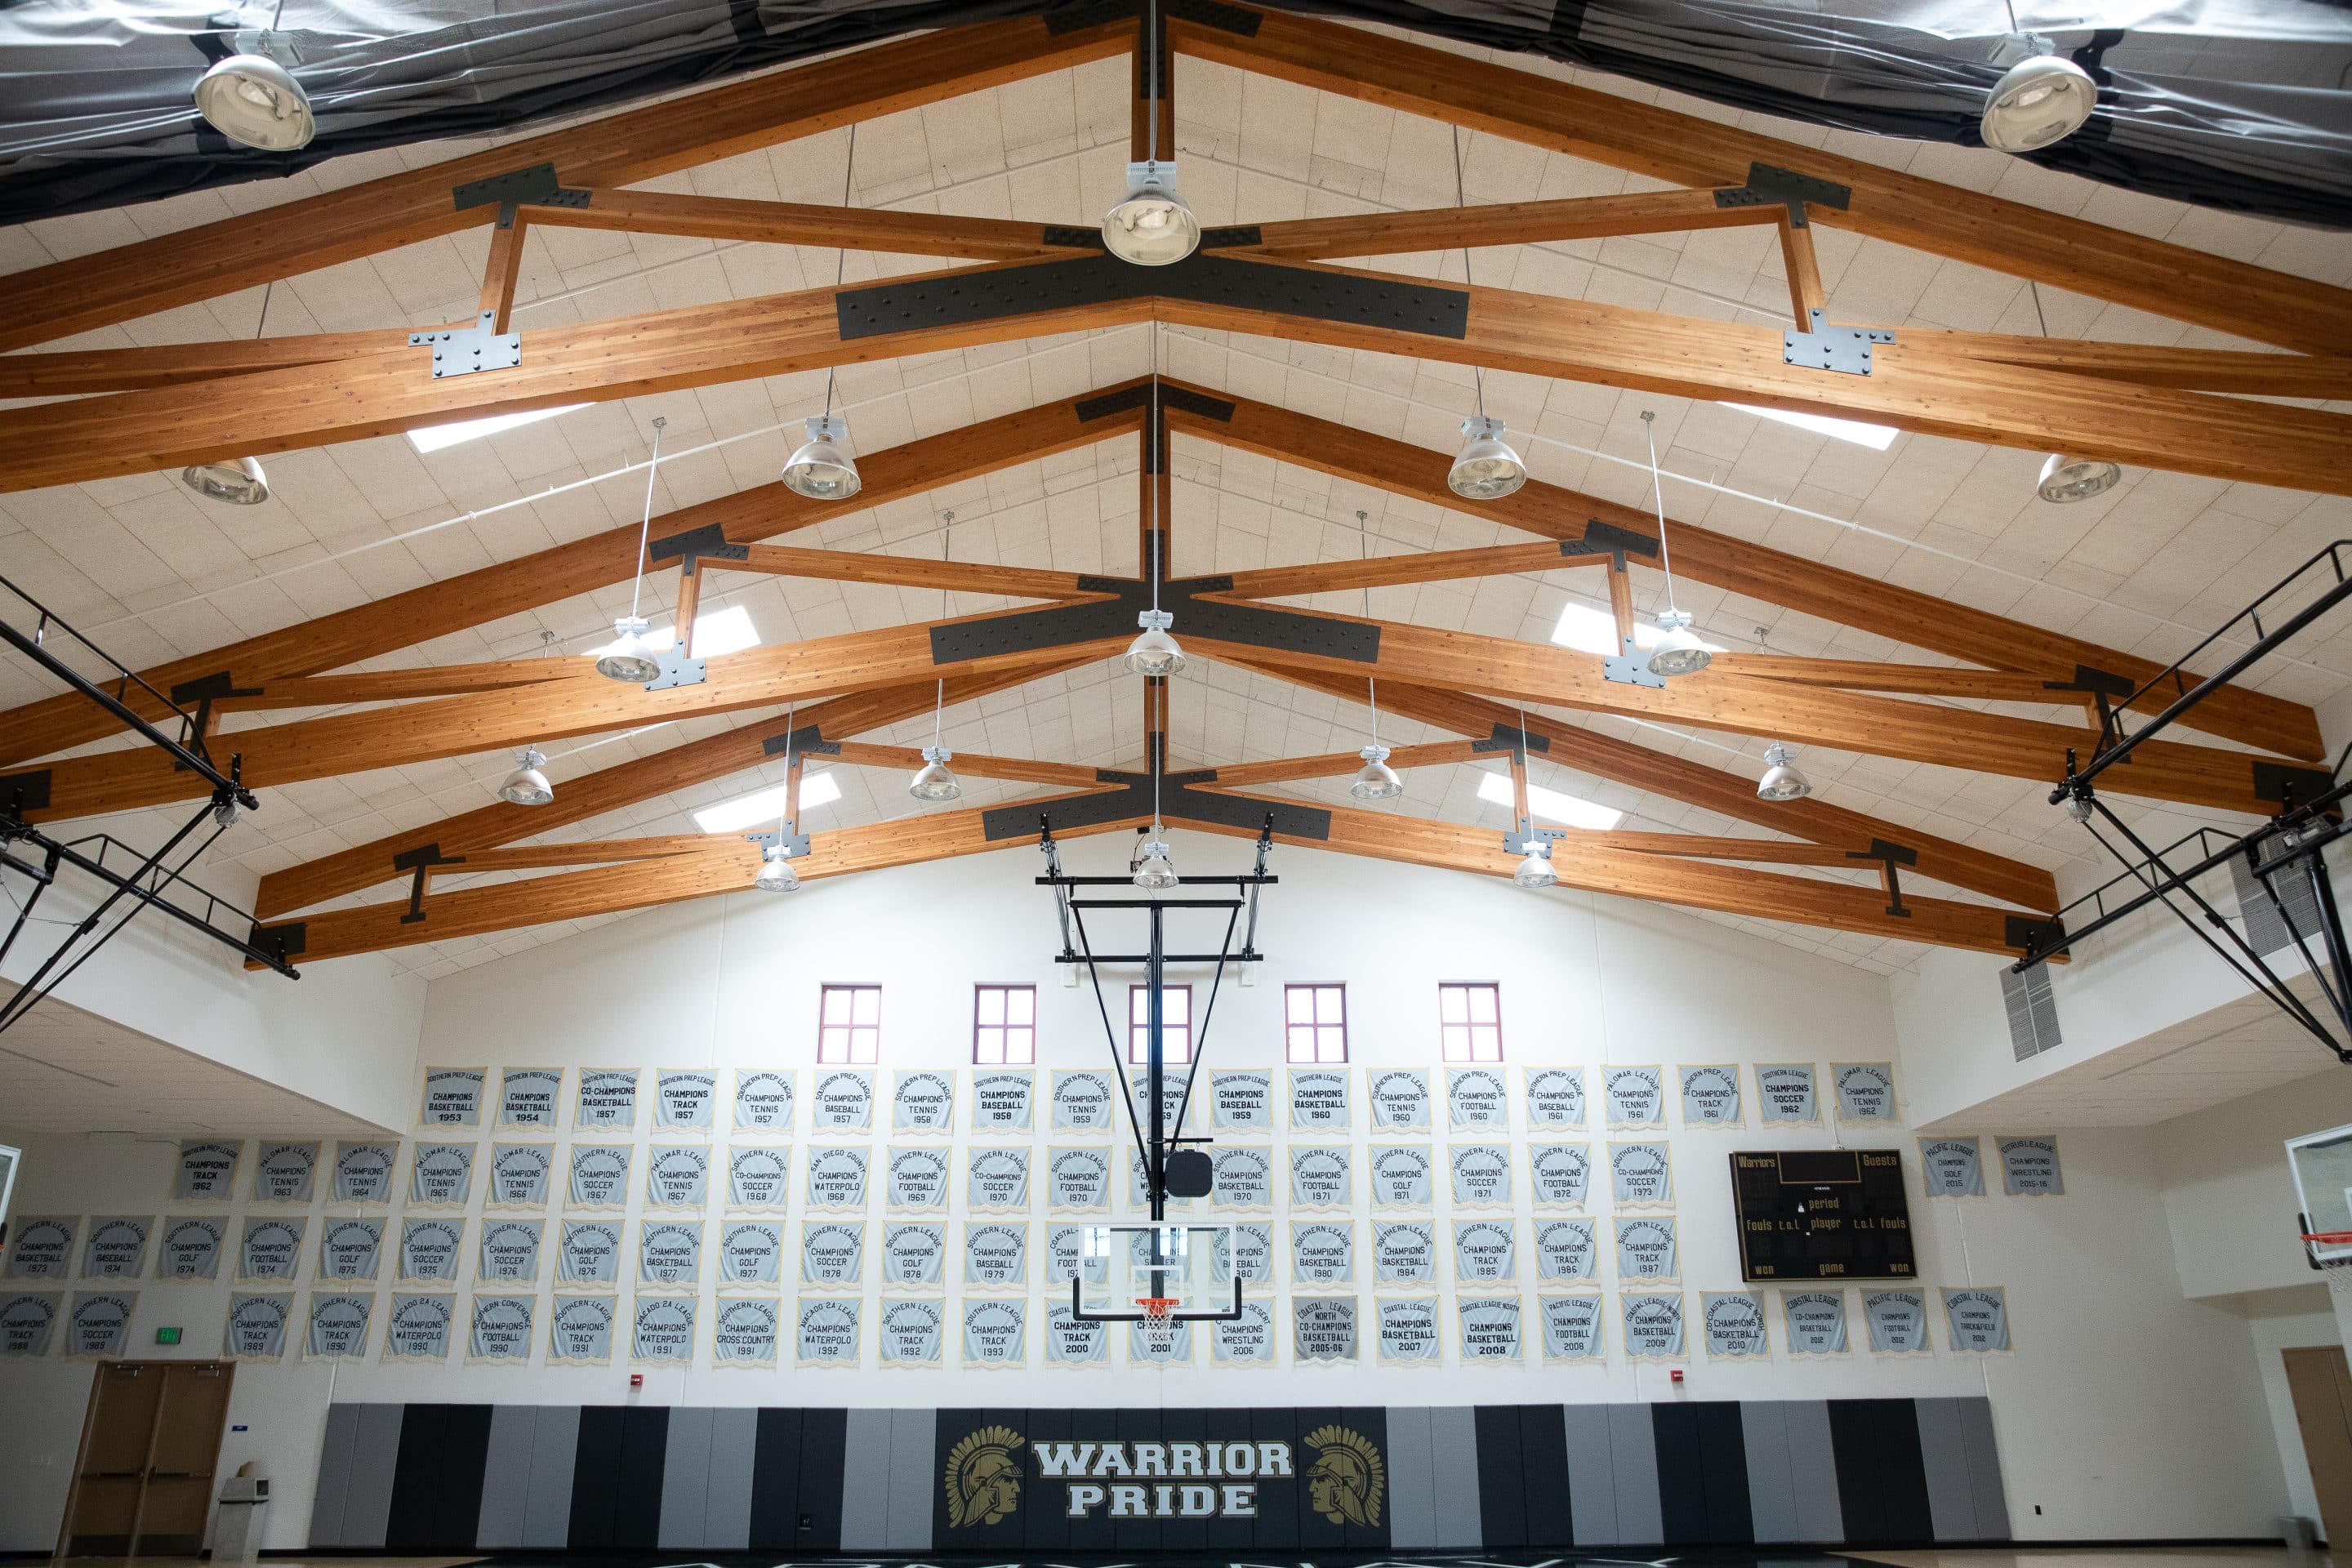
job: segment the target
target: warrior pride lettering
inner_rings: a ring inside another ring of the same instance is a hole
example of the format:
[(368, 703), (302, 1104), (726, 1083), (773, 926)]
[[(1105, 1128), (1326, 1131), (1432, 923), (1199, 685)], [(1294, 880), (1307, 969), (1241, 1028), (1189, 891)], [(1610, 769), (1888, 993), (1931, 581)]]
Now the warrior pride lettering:
[(1091, 1443), (1038, 1442), (1034, 1448), (1042, 1479), (1066, 1480), (1065, 1518), (1091, 1518), (1099, 1509), (1111, 1518), (1255, 1518), (1258, 1508), (1255, 1478), (1290, 1478), (1294, 1473), (1289, 1443)]

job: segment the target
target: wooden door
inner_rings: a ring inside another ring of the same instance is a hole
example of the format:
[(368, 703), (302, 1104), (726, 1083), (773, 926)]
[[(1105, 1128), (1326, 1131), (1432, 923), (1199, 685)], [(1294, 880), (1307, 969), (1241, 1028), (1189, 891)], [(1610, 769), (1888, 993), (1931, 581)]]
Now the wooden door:
[(2286, 1349), (2283, 1351), (2288, 1384), (2327, 1540), (2337, 1551), (2352, 1547), (2352, 1369), (2341, 1346)]
[(88, 1418), (63, 1550), (71, 1556), (194, 1555), (201, 1548), (235, 1368), (225, 1363), (107, 1363), (98, 1373)]

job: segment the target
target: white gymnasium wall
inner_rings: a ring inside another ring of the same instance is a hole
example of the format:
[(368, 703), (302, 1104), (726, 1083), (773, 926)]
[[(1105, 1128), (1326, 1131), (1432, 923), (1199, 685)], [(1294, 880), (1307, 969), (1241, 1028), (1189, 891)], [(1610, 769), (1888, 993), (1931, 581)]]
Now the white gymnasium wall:
[[(2142, 1133), (2063, 1136), (2063, 1198), (1988, 1197), (1912, 1201), (1924, 1282), (2006, 1287), (2016, 1351), (1997, 1358), (1958, 1354), (1938, 1321), (1930, 1356), (1872, 1358), (1852, 1300), (1854, 1353), (1828, 1363), (1790, 1360), (1771, 1305), (1772, 1355), (1744, 1364), (1687, 1356), (1685, 1384), (1623, 1358), (1608, 1247), (1600, 1271), (1612, 1310), (1603, 1365), (1465, 1365), (1450, 1347), (1440, 1369), (1373, 1366), (1337, 1368), (1294, 1363), (1241, 1375), (1213, 1367), (1202, 1343), (1190, 1368), (1110, 1366), (1083, 1373), (1045, 1370), (1034, 1330), (1025, 1373), (959, 1368), (917, 1373), (877, 1368), (870, 1326), (859, 1370), (750, 1372), (712, 1367), (707, 1337), (691, 1369), (545, 1366), (506, 1367), (285, 1363), (241, 1370), (236, 1419), (281, 1489), (269, 1544), (299, 1546), (327, 1400), (881, 1405), (1065, 1405), (1376, 1404), (1990, 1394), (2018, 1535), (2042, 1540), (2243, 1536), (2270, 1532), (2286, 1497), (2244, 1319), (2182, 1296), (2159, 1186), (2162, 1154)], [(1534, 1307), (1518, 1068), (1584, 1065), (1599, 1151), (1599, 1066), (1739, 1063), (1748, 1104), (1742, 1130), (1690, 1129), (1672, 1104), (1668, 1128), (1686, 1294), (1738, 1289), (1727, 1155), (1733, 1150), (1858, 1142), (1916, 1152), (1908, 1127), (1759, 1129), (1752, 1065), (1796, 1060), (1829, 1064), (1896, 1060), (1895, 1014), (1882, 979), (1665, 910), (1284, 849), (1260, 933), (1272, 960), (1251, 989), (1225, 988), (1207, 1040), (1207, 1067), (1281, 1067), (1281, 983), (1344, 981), (1349, 986), (1358, 1172), (1370, 1144), (1364, 1068), (1418, 1067), (1442, 1086), (1434, 1015), (1439, 979), (1500, 981), (1512, 1107), (1521, 1300)], [(819, 985), (827, 980), (883, 983), (882, 1127), (892, 1070), (968, 1068), (973, 983), (1025, 980), (1040, 986), (1040, 1089), (1052, 1068), (1101, 1065), (1108, 1054), (1091, 992), (1062, 986), (1055, 924), (1034, 847), (997, 855), (814, 886), (787, 900), (746, 895), (649, 913), (451, 977), (431, 987), (416, 1068), (520, 1066), (564, 1066), (567, 1101), (583, 1067), (641, 1066), (678, 1067), (783, 1067), (798, 1072), (805, 1146)], [(12, 1420), (0, 1459), (0, 1550), (46, 1547), (81, 1413), (88, 1369), (54, 1363), (0, 1370)], [(30, 1163), (26, 1210), (167, 1213), (167, 1151), (129, 1162), (100, 1151)], [(187, 1325), (186, 1354), (218, 1353), (226, 1291), (145, 1285), (132, 1340), (165, 1321)], [(1180, 834), (1179, 863), (1193, 871), (1243, 868), (1244, 844)], [(1050, 1217), (1032, 1195), (1032, 1324), (1046, 1299), (1035, 1255)], [(1073, 844), (1073, 868), (1108, 870), (1124, 840)], [(1368, 1208), (1360, 1174), (1355, 1210), (1360, 1282)], [(636, 1171), (656, 1139), (641, 1108)], [(1032, 1164), (1055, 1142), (1041, 1110)], [(788, 1262), (796, 1261), (800, 1192), (787, 1229)], [(1453, 1213), (1442, 1181), (1432, 1211), (1442, 1228)], [(412, 1070), (404, 1113), (412, 1137), (418, 1084)], [(1286, 1234), (1286, 1188), (1277, 1182), (1274, 1222)], [(468, 1242), (478, 1233), (483, 1183), (477, 1177)], [(877, 1197), (867, 1207), (869, 1247), (884, 1215)], [(959, 1105), (956, 1161), (972, 1142)], [(1612, 1206), (1595, 1183), (1603, 1237)], [(703, 1314), (715, 1295), (706, 1256)]]

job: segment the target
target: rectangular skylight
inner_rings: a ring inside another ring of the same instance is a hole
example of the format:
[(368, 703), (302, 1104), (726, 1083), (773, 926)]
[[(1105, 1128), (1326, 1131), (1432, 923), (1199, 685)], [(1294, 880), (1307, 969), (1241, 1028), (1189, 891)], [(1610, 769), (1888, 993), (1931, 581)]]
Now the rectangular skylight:
[(1767, 419), (1883, 451), (1887, 449), (1897, 433), (1895, 427), (1809, 413), (1796, 412), (1737, 403), (1726, 403), (1727, 406)]
[[(1585, 829), (1604, 830), (1615, 827), (1622, 820), (1623, 813), (1565, 793), (1529, 784), (1528, 793), (1529, 807), (1536, 817), (1567, 826)], [(1509, 773), (1482, 771), (1477, 791), (1480, 799), (1515, 810), (1514, 788)]]
[(584, 403), (420, 427), (406, 433), (419, 453), (429, 453), (482, 437), (558, 416), (588, 406)]
[[(696, 617), (694, 647), (696, 658), (716, 657), (759, 646), (761, 640), (746, 607), (739, 604)], [(647, 632), (646, 640), (659, 651), (666, 651), (675, 644), (675, 627), (659, 627)], [(613, 645), (607, 645), (592, 651), (601, 655)]]
[[(1606, 657), (1620, 655), (1614, 617), (1608, 613), (1570, 602), (1563, 610), (1550, 639), (1558, 645)], [(1652, 621), (1637, 618), (1634, 626), (1636, 648), (1654, 647), (1661, 633)], [(1716, 645), (1705, 644), (1711, 652), (1726, 651)]]
[[(698, 826), (705, 833), (730, 833), (747, 829), (773, 828), (786, 805), (787, 786), (778, 785), (695, 811), (693, 815)], [(815, 806), (837, 801), (841, 796), (840, 784), (830, 771), (803, 775), (800, 802), (803, 813)]]

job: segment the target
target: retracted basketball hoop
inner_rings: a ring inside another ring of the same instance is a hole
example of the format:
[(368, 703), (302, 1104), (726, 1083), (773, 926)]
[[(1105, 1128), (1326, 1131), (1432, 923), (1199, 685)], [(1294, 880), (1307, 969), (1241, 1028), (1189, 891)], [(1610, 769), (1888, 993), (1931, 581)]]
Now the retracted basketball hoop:
[(2309, 1267), (2324, 1275), (2332, 1294), (2352, 1294), (2352, 1125), (2286, 1141), (2284, 1148), (2298, 1195), (2297, 1231)]

